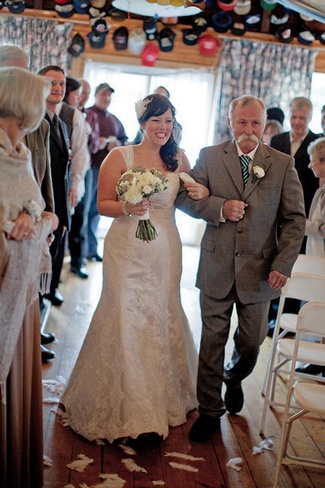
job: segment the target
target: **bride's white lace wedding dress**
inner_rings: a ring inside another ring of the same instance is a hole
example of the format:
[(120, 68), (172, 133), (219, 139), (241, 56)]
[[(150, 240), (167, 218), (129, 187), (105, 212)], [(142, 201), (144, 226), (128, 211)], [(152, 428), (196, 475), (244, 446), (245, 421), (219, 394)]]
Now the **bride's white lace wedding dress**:
[[(155, 432), (165, 438), (168, 434), (168, 426), (176, 426), (186, 422), (186, 413), (197, 406), (196, 393), (197, 355), (188, 323), (180, 302), (181, 244), (174, 217), (174, 201), (179, 188), (178, 171), (168, 174), (167, 189), (151, 197), (150, 218), (157, 231), (157, 239), (148, 243), (135, 238), (138, 220), (136, 216), (123, 216), (114, 220), (105, 239), (104, 256), (103, 287), (101, 297), (77, 361), (62, 398), (69, 424), (75, 431), (90, 440), (107, 438), (109, 442), (122, 437), (137, 437), (143, 433)], [(130, 170), (133, 163), (133, 147), (128, 146), (120, 148)]]

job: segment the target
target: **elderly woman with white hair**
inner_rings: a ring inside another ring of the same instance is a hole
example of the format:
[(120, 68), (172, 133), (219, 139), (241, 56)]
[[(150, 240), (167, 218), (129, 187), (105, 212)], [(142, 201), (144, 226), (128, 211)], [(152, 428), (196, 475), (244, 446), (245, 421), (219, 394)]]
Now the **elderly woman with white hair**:
[(39, 125), (45, 113), (45, 99), (49, 91), (49, 81), (45, 78), (34, 75), (21, 68), (1, 68), (0, 73), (0, 279), (0, 480), (2, 488), (41, 488), (43, 484), (43, 447), (41, 370), (38, 292), (46, 293), (50, 282), (51, 261), (48, 248), (51, 234), (58, 224), (58, 219), (53, 213), (44, 211), (45, 204), (32, 170), (30, 150), (21, 142), (25, 135), (35, 130)]

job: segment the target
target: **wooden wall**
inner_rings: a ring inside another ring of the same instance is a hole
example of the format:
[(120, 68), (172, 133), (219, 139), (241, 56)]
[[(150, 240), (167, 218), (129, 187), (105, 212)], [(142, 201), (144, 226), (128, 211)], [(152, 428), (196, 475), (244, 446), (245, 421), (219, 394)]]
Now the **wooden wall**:
[[(133, 55), (127, 50), (117, 51), (114, 47), (112, 39), (112, 35), (116, 28), (122, 25), (128, 28), (129, 32), (138, 27), (142, 28), (142, 20), (131, 19), (127, 19), (122, 22), (113, 19), (109, 17), (107, 18), (112, 27), (106, 38), (105, 48), (99, 49), (91, 49), (87, 36), (91, 29), (88, 16), (85, 15), (75, 14), (71, 17), (66, 19), (59, 16), (53, 11), (25, 9), (23, 16), (30, 16), (55, 20), (62, 22), (72, 22), (74, 26), (73, 34), (79, 32), (85, 40), (86, 46), (85, 51), (77, 58), (73, 58), (71, 75), (77, 77), (82, 76), (84, 63), (88, 59), (105, 62), (114, 63), (141, 65), (141, 57)], [(171, 26), (172, 30), (176, 33), (174, 48), (171, 52), (159, 52), (155, 66), (169, 68), (204, 68), (217, 69), (220, 60), (221, 48), (224, 37), (237, 38), (230, 33), (222, 34), (215, 32), (213, 28), (209, 28), (204, 34), (209, 34), (215, 37), (220, 42), (220, 47), (214, 56), (201, 56), (198, 45), (190, 46), (183, 44), (183, 38), (182, 29), (190, 26), (177, 24), (176, 26)], [(319, 41), (314, 41), (309, 48), (317, 50), (318, 54), (316, 60), (315, 71), (325, 73), (325, 46), (321, 45)], [(275, 37), (270, 34), (247, 32), (240, 39), (247, 39), (275, 43)], [(5, 6), (0, 12), (0, 15), (12, 15)], [(295, 38), (291, 44), (303, 47)], [(162, 29), (162, 24), (158, 25), (158, 30)]]

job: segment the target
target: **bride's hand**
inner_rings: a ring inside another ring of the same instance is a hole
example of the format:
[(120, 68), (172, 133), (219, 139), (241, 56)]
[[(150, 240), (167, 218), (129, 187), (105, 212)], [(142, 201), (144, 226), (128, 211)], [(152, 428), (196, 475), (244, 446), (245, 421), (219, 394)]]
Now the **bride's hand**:
[(203, 198), (208, 197), (210, 193), (209, 192), (208, 188), (207, 188), (203, 185), (199, 183), (193, 182), (189, 183), (184, 183), (184, 186), (188, 192), (189, 196), (193, 199), (195, 200), (199, 200)]
[(136, 204), (132, 204), (129, 202), (127, 202), (126, 207), (127, 211), (129, 214), (141, 216), (145, 214), (148, 209), (150, 205), (150, 203), (149, 199), (145, 198), (140, 203)]

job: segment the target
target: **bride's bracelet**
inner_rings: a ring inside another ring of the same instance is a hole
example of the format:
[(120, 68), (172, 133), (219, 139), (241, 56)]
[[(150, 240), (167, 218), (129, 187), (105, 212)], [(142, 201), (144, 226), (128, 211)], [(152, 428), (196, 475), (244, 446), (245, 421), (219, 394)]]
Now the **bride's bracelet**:
[(132, 214), (128, 212), (126, 207), (127, 203), (126, 201), (122, 201), (122, 210), (123, 214), (128, 216), (131, 217), (132, 215)]

